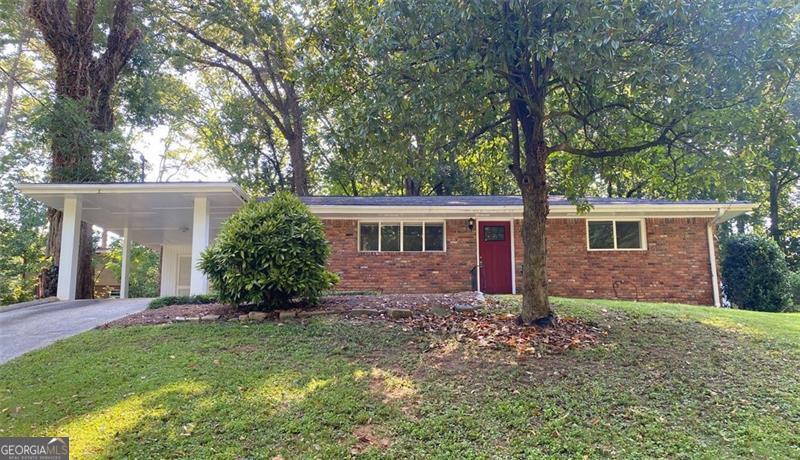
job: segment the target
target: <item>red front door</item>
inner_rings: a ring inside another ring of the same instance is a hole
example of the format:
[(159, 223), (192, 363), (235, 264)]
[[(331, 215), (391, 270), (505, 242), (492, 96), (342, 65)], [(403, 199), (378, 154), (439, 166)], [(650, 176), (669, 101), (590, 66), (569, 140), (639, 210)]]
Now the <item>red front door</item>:
[(479, 244), (480, 288), (482, 292), (493, 294), (512, 293), (511, 241), (510, 222), (501, 222), (479, 222)]

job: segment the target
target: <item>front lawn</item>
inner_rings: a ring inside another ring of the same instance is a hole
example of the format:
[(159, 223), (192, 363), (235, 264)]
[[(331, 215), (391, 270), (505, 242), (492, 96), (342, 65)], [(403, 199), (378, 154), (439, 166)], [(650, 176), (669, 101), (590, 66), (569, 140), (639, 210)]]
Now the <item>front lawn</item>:
[[(337, 458), (351, 455), (429, 458), (508, 457), (644, 457), (761, 458), (800, 457), (800, 315), (758, 313), (676, 305), (557, 299), (559, 313), (592, 320), (609, 331), (600, 346), (542, 358), (518, 357), (511, 351), (486, 349), (412, 331), (387, 322), (360, 324), (319, 317), (307, 323), (213, 324), (181, 324), (92, 331), (22, 357), (0, 367), (0, 435), (69, 435), (73, 457), (183, 458)], [(506, 297), (510, 309), (519, 299)]]

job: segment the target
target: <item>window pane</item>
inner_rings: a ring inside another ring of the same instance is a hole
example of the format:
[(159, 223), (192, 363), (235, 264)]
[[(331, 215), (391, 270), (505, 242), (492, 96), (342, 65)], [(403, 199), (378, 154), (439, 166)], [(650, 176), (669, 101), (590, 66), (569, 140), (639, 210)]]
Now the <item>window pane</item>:
[(378, 224), (360, 224), (360, 251), (378, 251)]
[(400, 224), (383, 224), (381, 227), (381, 251), (400, 251)]
[(426, 223), (425, 226), (425, 251), (444, 251), (444, 224)]
[(505, 241), (505, 226), (484, 226), (484, 241)]
[(617, 221), (616, 224), (617, 246), (618, 249), (641, 249), (640, 223), (638, 221), (630, 222), (625, 222)]
[(589, 243), (589, 247), (592, 249), (613, 249), (614, 247), (612, 221), (591, 221), (588, 223)]
[(422, 224), (407, 224), (403, 223), (403, 251), (422, 251), (422, 234), (423, 228)]

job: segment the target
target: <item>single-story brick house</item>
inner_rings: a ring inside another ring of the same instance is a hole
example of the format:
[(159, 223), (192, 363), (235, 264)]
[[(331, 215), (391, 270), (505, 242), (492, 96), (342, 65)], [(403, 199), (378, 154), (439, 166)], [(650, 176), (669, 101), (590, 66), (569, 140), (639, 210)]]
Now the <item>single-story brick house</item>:
[[(352, 291), (377, 291), (389, 293), (453, 292), (477, 289), (489, 293), (515, 293), (522, 275), (521, 197), (513, 196), (342, 197), (318, 196), (301, 198), (322, 221), (333, 252), (328, 267), (342, 277), (338, 289)], [(550, 200), (547, 234), (549, 293), (561, 296), (651, 300), (720, 305), (714, 225), (752, 210), (752, 204), (743, 202), (685, 201), (591, 198), (592, 210), (582, 215), (566, 198), (554, 196)], [(203, 249), (210, 243), (224, 220), (250, 198), (235, 183), (186, 183), (65, 184), (18, 184), (19, 191), (64, 212), (58, 297), (67, 299), (74, 298), (77, 263), (77, 231), (82, 220), (162, 252), (161, 295), (208, 293), (208, 280), (195, 266)], [(127, 296), (127, 268), (124, 263), (121, 296)]]

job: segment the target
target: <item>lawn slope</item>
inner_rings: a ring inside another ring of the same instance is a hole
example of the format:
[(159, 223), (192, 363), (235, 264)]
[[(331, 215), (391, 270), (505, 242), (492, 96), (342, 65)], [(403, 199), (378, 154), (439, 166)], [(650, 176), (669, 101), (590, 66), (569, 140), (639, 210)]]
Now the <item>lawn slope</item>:
[[(199, 458), (347, 457), (442, 458), (597, 457), (800, 458), (800, 315), (744, 312), (678, 305), (556, 299), (558, 314), (586, 318), (609, 330), (601, 346), (548, 357), (519, 359), (511, 352), (466, 346), (443, 337), (425, 335), (385, 323), (374, 325), (352, 324), (325, 319), (280, 325), (186, 324), (91, 331), (0, 366), (0, 436), (69, 434), (74, 457)], [(514, 308), (519, 298), (505, 297), (505, 308)]]

